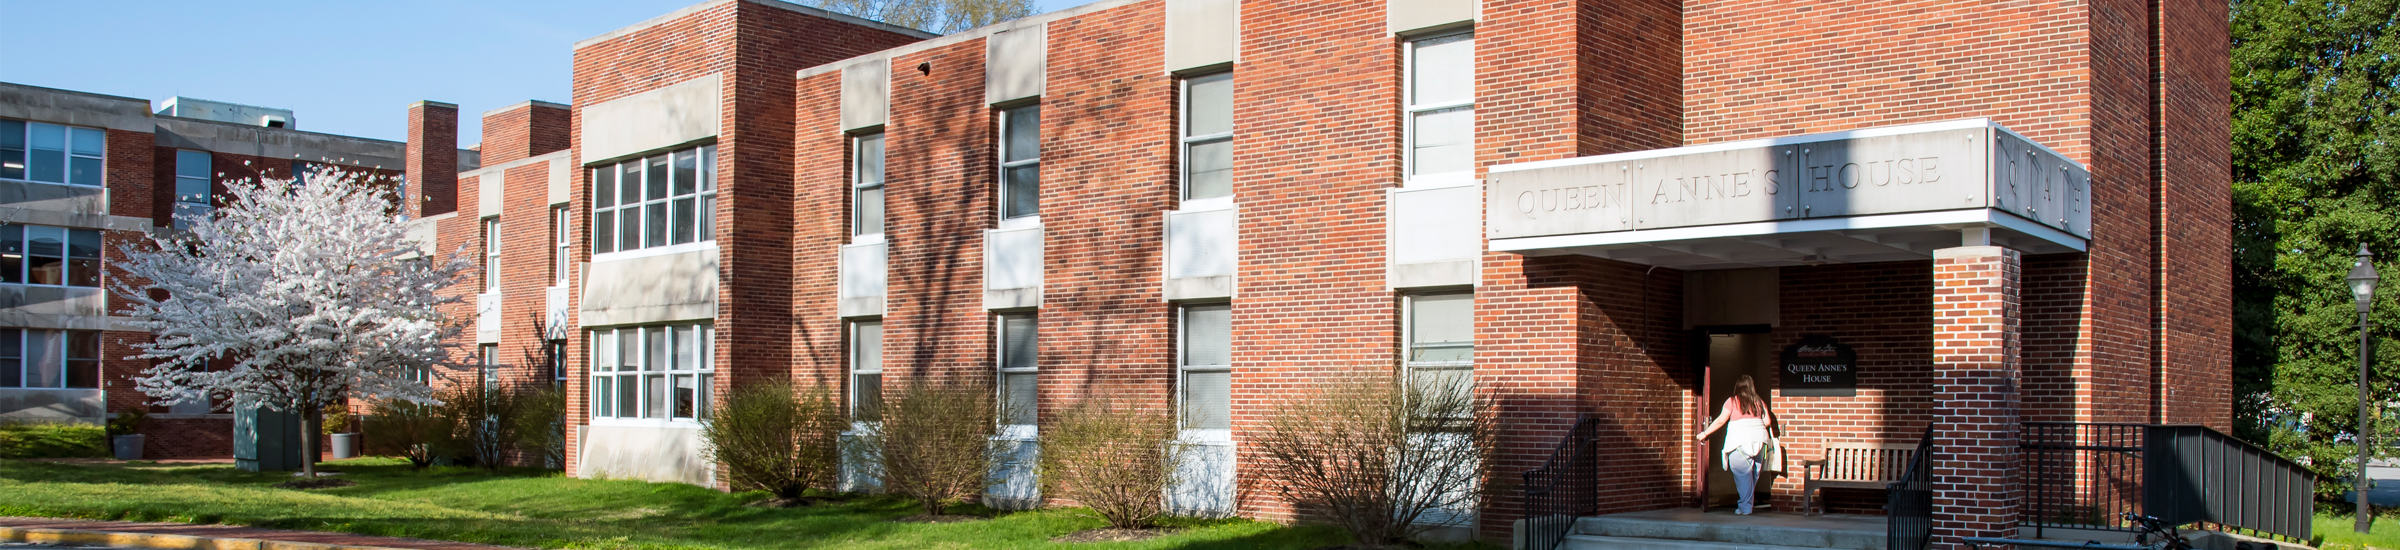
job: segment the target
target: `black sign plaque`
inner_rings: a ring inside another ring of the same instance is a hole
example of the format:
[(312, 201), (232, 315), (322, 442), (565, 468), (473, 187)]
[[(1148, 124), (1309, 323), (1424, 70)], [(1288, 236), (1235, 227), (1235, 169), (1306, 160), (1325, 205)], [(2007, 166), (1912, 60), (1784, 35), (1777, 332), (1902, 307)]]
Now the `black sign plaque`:
[(1857, 380), (1857, 354), (1852, 348), (1829, 336), (1813, 335), (1803, 337), (1801, 341), (1783, 349), (1780, 365), (1780, 396), (1824, 396), (1847, 397), (1856, 396)]

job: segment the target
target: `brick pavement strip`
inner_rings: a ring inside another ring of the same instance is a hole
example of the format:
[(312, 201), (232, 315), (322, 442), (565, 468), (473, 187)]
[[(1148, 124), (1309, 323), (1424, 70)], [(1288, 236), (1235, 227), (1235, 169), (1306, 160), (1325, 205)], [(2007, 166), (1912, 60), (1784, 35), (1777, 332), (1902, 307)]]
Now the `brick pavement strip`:
[(5, 541), (180, 550), (503, 550), (509, 547), (421, 539), (371, 536), (343, 533), (266, 529), (236, 526), (102, 521), (44, 518), (0, 517), (0, 539)]

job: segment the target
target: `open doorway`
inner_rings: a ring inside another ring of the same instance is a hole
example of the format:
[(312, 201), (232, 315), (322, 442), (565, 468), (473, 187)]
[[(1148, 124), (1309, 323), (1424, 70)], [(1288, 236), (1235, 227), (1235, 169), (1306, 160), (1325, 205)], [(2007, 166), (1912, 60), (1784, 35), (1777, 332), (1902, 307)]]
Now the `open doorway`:
[[(1760, 398), (1767, 401), (1771, 411), (1773, 406), (1771, 350), (1767, 326), (1710, 328), (1706, 337), (1705, 359), (1708, 393), (1705, 414), (1713, 416), (1719, 412), (1724, 402), (1732, 397), (1736, 381), (1744, 374), (1752, 377)], [(1722, 466), (1724, 431), (1720, 430), (1708, 443), (1706, 492), (1703, 508), (1734, 505), (1737, 495), (1734, 477)], [(1763, 510), (1770, 506), (1769, 490), (1779, 472), (1762, 472), (1757, 480), (1757, 489), (1754, 493), (1754, 507)]]

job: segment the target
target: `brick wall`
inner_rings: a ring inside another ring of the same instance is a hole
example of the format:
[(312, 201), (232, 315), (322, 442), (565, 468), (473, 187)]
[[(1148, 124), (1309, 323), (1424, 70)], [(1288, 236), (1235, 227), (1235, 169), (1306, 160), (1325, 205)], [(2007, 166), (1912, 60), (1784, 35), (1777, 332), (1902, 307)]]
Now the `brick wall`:
[(409, 175), (406, 195), (412, 202), (403, 209), (413, 218), (429, 216), (456, 211), (458, 195), (456, 176), (458, 165), (458, 111), (456, 105), (428, 101), (415, 103), (407, 110), (408, 130), (403, 171)]
[(143, 458), (147, 460), (174, 459), (224, 459), (233, 457), (233, 420), (230, 414), (212, 415), (154, 415), (144, 420), (139, 432), (145, 435)]
[(1935, 425), (1932, 465), (1933, 491), (1933, 541), (1942, 546), (1957, 545), (1958, 537), (1973, 536), (2010, 538), (2016, 536), (2017, 515), (2022, 498), (2016, 461), (2020, 416), (2021, 254), (2008, 248), (1981, 246), (1938, 250), (1934, 262), (1933, 368)]
[(544, 102), (529, 102), (486, 114), (483, 118), (483, 136), (478, 146), (482, 166), (492, 166), (569, 148), (571, 140), (570, 130), (572, 114), (570, 108), (564, 105)]
[(2162, 422), (2204, 424), (2230, 433), (2232, 421), (2231, 341), (2232, 337), (2231, 229), (2228, 45), (2221, 37), (2229, 35), (2226, 1), (2160, 2), (2159, 54), (2161, 78), (2157, 88), (2160, 121), (2153, 156), (2161, 162), (2159, 211), (2161, 270), (2163, 351), (2158, 355), (2164, 378), (2159, 386), (2165, 406), (2159, 417)]
[[(994, 149), (990, 140), (996, 124), (984, 102), (984, 42), (970, 40), (895, 56), (886, 139), (886, 238), (890, 245), (883, 351), (886, 390), (895, 390), (925, 378), (992, 383), (991, 324), (982, 304), (983, 230), (993, 227), (996, 219)], [(930, 75), (912, 69), (921, 63), (931, 64)]]

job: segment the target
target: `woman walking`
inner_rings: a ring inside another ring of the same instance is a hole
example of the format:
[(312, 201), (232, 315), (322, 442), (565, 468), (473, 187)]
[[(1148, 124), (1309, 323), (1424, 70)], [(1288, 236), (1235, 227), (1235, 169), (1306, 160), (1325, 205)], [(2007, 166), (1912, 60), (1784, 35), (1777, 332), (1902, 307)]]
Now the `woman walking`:
[(1763, 455), (1767, 452), (1770, 441), (1768, 429), (1775, 421), (1765, 401), (1759, 397), (1752, 376), (1744, 375), (1739, 377), (1734, 386), (1734, 396), (1725, 401), (1714, 421), (1694, 439), (1705, 441), (1720, 428), (1727, 429), (1726, 439), (1722, 447), (1722, 464), (1734, 477), (1738, 495), (1737, 514), (1747, 515), (1753, 512), (1753, 497)]

